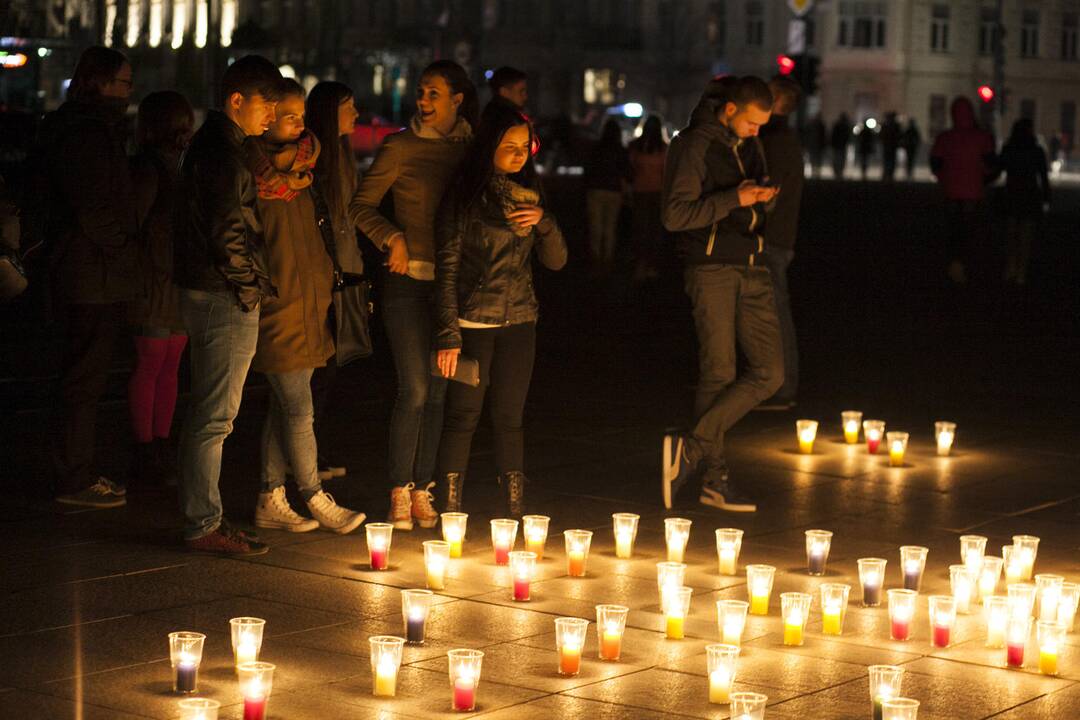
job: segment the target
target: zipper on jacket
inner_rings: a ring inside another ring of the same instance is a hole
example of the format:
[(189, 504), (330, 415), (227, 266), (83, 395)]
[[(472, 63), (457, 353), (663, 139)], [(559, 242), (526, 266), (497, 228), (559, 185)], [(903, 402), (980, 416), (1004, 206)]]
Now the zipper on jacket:
[[(741, 140), (731, 147), (735, 156), (740, 173), (742, 176), (743, 180), (748, 179), (744, 165), (738, 153), (738, 148), (742, 142)], [(757, 216), (752, 204), (750, 207), (751, 214), (751, 218), (748, 230), (753, 231), (758, 217)]]
[(710, 233), (706, 249), (706, 255), (711, 256), (714, 246), (717, 230), (717, 223), (713, 223)]

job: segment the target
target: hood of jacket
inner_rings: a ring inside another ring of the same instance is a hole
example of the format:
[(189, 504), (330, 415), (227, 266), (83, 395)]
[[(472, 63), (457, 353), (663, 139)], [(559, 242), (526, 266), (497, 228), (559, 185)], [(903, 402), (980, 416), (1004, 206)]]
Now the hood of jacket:
[(730, 147), (738, 144), (739, 138), (716, 118), (727, 102), (713, 94), (706, 92), (699, 101), (691, 114), (688, 128), (708, 139), (719, 141)]
[(973, 129), (976, 125), (974, 108), (970, 100), (965, 97), (958, 97), (952, 102), (950, 110), (954, 129)]

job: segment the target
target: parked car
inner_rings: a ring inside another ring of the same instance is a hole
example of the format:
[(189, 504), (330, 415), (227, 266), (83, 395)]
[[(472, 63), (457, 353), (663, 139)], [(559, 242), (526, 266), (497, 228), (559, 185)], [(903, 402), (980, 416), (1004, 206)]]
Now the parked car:
[(366, 158), (374, 156), (383, 141), (387, 136), (403, 129), (401, 125), (388, 120), (372, 113), (361, 113), (350, 136), (351, 147), (358, 158)]

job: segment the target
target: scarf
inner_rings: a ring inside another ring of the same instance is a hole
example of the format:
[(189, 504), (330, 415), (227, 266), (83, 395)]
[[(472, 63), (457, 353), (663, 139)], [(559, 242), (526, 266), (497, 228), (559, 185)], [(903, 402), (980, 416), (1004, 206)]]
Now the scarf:
[(468, 142), (472, 137), (472, 128), (468, 121), (459, 117), (454, 126), (448, 134), (443, 135), (433, 127), (425, 125), (421, 122), (419, 114), (415, 114), (410, 122), (410, 128), (416, 136), (427, 139), (438, 139), (456, 142)]
[(488, 187), (491, 194), (501, 208), (503, 215), (514, 234), (519, 237), (526, 237), (530, 235), (533, 227), (524, 227), (508, 218), (509, 213), (515, 212), (520, 204), (536, 205), (540, 204), (540, 197), (538, 192), (524, 187), (513, 181), (503, 174), (494, 174)]
[(259, 199), (267, 200), (281, 200), (288, 202), (296, 198), (300, 191), (311, 185), (313, 181), (313, 171), (320, 152), (320, 147), (315, 135), (306, 129), (296, 142), (282, 145), (274, 145), (259, 139), (246, 143), (248, 155), (248, 164), (257, 182)]

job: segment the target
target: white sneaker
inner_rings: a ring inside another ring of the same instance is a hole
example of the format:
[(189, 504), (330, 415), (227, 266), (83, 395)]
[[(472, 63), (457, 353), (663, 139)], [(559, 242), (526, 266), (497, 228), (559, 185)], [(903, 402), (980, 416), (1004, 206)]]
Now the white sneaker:
[(332, 496), (324, 491), (320, 491), (307, 502), (309, 509), (316, 520), (324, 527), (340, 534), (345, 534), (354, 530), (362, 524), (366, 518), (365, 513), (356, 512), (337, 505)]
[(257, 527), (288, 530), (290, 532), (306, 532), (317, 529), (319, 525), (319, 520), (303, 517), (294, 511), (287, 501), (284, 486), (279, 486), (270, 492), (259, 494), (254, 523)]

